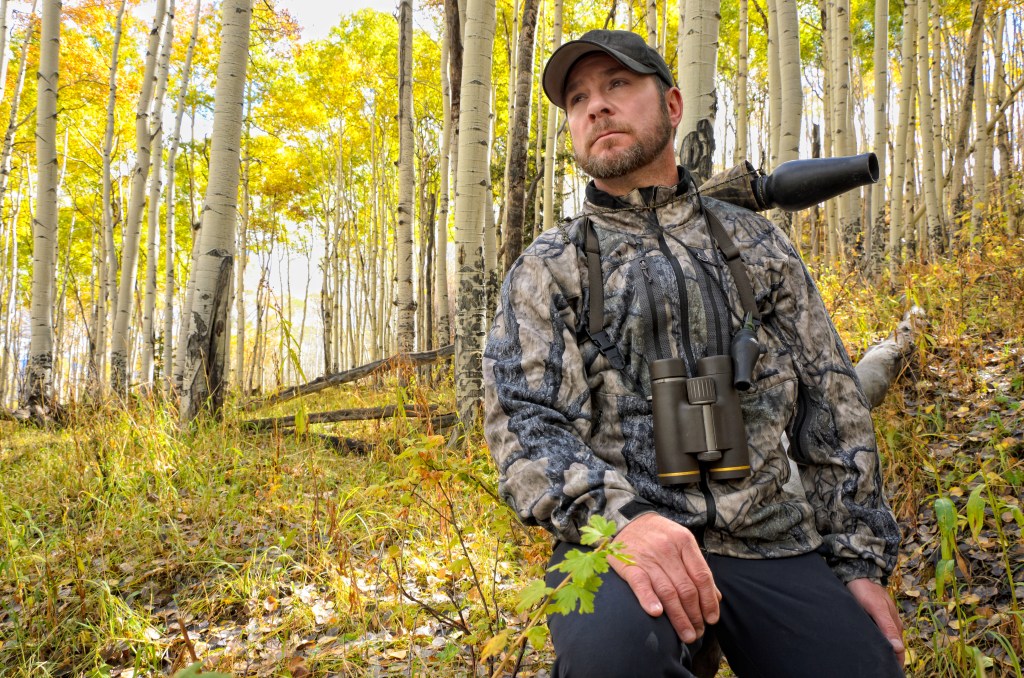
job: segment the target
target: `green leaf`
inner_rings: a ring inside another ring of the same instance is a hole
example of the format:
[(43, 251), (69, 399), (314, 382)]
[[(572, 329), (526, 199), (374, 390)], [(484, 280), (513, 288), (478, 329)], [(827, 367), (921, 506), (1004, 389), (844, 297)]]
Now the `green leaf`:
[(554, 593), (552, 603), (553, 612), (565, 615), (572, 613), (578, 608), (581, 613), (593, 613), (594, 592), (576, 583), (570, 583)]
[(584, 545), (592, 545), (604, 539), (611, 539), (615, 535), (618, 525), (596, 514), (591, 516), (587, 525), (581, 529), (581, 543)]
[(973, 539), (977, 542), (984, 519), (985, 509), (985, 500), (981, 493), (985, 490), (985, 485), (978, 485), (971, 493), (966, 505), (966, 511), (968, 523), (972, 534)]
[(309, 423), (309, 418), (305, 406), (300, 404), (299, 408), (295, 416), (295, 434), (301, 436), (307, 434)]
[(536, 626), (528, 630), (526, 634), (527, 639), (531, 646), (538, 650), (543, 648), (546, 643), (549, 634), (546, 626), (540, 625), (542, 626)]
[(576, 548), (567, 553), (565, 559), (556, 565), (554, 569), (571, 575), (574, 582), (578, 584), (600, 573), (608, 572), (609, 567), (607, 555), (600, 551), (581, 552)]
[(942, 538), (942, 559), (945, 560), (952, 558), (952, 546), (955, 540), (956, 526), (956, 510), (951, 500), (947, 497), (938, 497), (934, 503), (934, 508), (938, 524)]
[(935, 572), (936, 586), (936, 592), (939, 599), (945, 598), (945, 588), (947, 583), (952, 584), (955, 580), (954, 561), (950, 559), (943, 559), (937, 564)]
[(520, 614), (532, 608), (550, 595), (553, 590), (545, 584), (544, 580), (539, 579), (532, 582), (519, 593), (519, 601), (516, 607), (516, 611)]

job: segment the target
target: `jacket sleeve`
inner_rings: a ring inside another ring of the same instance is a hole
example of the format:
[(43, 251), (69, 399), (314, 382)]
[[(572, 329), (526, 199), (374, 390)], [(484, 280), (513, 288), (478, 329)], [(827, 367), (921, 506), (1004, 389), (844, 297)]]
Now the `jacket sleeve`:
[[(560, 540), (579, 543), (581, 529), (595, 513), (622, 527), (639, 512), (634, 489), (620, 470), (598, 456), (589, 445), (595, 415), (586, 370), (576, 338), (576, 302), (581, 298), (577, 255), (572, 244), (561, 248), (551, 243), (548, 252), (525, 254), (514, 264), (503, 285), (494, 323), (487, 340), (483, 362), (485, 397), (484, 428), (489, 447), (499, 471), (499, 492), (526, 524), (542, 526)], [(544, 249), (543, 244), (534, 242), (533, 252)]]
[(800, 466), (801, 478), (806, 496), (815, 510), (816, 527), (824, 540), (822, 550), (834, 572), (845, 582), (864, 577), (882, 582), (895, 566), (900, 536), (898, 526), (885, 498), (869, 405), (847, 353), (805, 265), (787, 238), (776, 230), (780, 248), (787, 253), (786, 276), (777, 298), (773, 321), (792, 348), (795, 367), (799, 377), (798, 404), (791, 435), (791, 454)]

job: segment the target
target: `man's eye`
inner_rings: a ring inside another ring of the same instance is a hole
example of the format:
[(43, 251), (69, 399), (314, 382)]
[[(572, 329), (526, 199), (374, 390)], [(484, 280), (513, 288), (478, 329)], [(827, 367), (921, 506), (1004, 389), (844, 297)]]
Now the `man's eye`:
[(572, 105), (576, 104), (583, 100), (584, 96), (585, 95), (579, 94), (572, 96), (569, 101), (570, 101), (571, 106)]
[(617, 87), (626, 84), (626, 81), (622, 79), (616, 79), (611, 82), (611, 87)]

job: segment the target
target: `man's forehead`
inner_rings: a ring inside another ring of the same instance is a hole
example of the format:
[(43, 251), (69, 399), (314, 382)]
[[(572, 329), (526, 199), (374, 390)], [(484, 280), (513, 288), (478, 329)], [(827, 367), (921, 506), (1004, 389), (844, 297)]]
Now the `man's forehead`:
[(595, 52), (586, 55), (577, 60), (569, 70), (563, 92), (567, 92), (579, 83), (581, 66), (589, 65), (597, 69), (598, 73), (606, 77), (621, 72), (639, 75), (619, 62), (619, 61), (604, 52)]

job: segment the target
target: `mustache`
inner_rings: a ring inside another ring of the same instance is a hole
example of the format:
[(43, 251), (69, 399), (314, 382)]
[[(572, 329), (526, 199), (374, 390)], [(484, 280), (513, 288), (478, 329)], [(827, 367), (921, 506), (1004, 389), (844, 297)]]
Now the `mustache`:
[(632, 128), (627, 125), (623, 126), (617, 125), (607, 122), (600, 124), (592, 130), (588, 138), (588, 146), (592, 145), (603, 135), (614, 132), (617, 133), (632, 133)]

